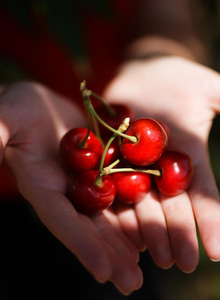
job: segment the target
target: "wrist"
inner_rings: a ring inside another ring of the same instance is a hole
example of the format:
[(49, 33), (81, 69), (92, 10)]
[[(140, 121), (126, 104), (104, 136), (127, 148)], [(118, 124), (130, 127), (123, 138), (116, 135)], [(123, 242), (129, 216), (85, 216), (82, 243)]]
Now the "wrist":
[(142, 37), (134, 41), (126, 48), (125, 53), (125, 60), (142, 60), (154, 58), (164, 56), (178, 56), (194, 61), (203, 63), (207, 63), (207, 58), (204, 49), (202, 45), (197, 39), (193, 39), (189, 40), (185, 43), (174, 40), (168, 38), (155, 35), (150, 36)]

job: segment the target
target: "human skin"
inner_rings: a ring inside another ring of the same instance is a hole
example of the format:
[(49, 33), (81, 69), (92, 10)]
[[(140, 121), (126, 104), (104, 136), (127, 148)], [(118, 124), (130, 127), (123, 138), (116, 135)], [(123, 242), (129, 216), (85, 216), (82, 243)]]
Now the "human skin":
[(41, 220), (54, 236), (60, 240), (78, 259), (87, 270), (100, 282), (111, 281), (122, 293), (127, 294), (139, 288), (143, 281), (142, 272), (137, 264), (139, 257), (138, 250), (124, 233), (120, 226), (117, 215), (111, 211), (95, 215), (91, 217), (78, 213), (70, 202), (65, 196), (68, 182), (68, 177), (63, 167), (59, 154), (59, 145), (61, 137), (71, 128), (81, 126), (86, 126), (86, 122), (81, 112), (74, 104), (39, 84), (28, 82), (19, 82), (8, 87), (1, 96), (0, 107), (0, 117), (1, 155), (6, 159), (14, 174), (21, 193), (33, 207)]
[[(90, 217), (78, 213), (65, 196), (67, 177), (59, 161), (58, 147), (61, 137), (72, 127), (85, 125), (84, 119), (80, 111), (72, 104), (59, 95), (36, 83), (25, 82), (12, 85), (2, 94), (0, 104), (0, 134), (2, 142), (0, 156), (6, 159), (15, 175), (20, 192), (31, 204), (44, 224), (79, 260), (86, 269), (100, 282), (111, 281), (123, 294), (128, 294), (141, 287), (143, 281), (142, 272), (137, 264), (139, 256), (138, 252), (147, 248), (156, 264), (163, 268), (168, 268), (175, 262), (179, 268), (185, 272), (190, 272), (195, 269), (199, 259), (198, 242), (195, 224), (196, 220), (207, 255), (213, 260), (220, 260), (220, 242), (219, 238), (220, 216), (220, 207), (218, 193), (210, 165), (207, 147), (208, 136), (214, 116), (220, 111), (220, 74), (189, 60), (197, 60), (199, 55), (203, 52), (192, 28), (185, 0), (168, 1), (145, 1), (149, 7), (145, 12), (150, 14), (151, 18), (144, 16), (143, 20), (147, 20), (147, 24), (140, 22), (143, 38), (132, 45), (125, 54), (133, 59), (125, 63), (113, 80), (106, 89), (104, 97), (113, 103), (126, 101), (136, 112), (138, 116), (149, 116), (164, 121), (169, 125), (171, 133), (171, 146), (180, 148), (185, 151), (192, 157), (195, 168), (194, 180), (189, 190), (181, 195), (171, 198), (163, 196), (154, 191), (149, 192), (144, 200), (131, 208), (121, 205), (97, 215)], [(148, 59), (158, 55), (170, 55), (172, 56)], [(173, 9), (164, 10), (165, 6)]]
[(166, 122), (170, 128), (170, 147), (177, 147), (190, 155), (194, 163), (195, 173), (191, 187), (188, 191), (175, 197), (166, 197), (153, 190), (139, 203), (131, 207), (122, 204), (91, 217), (79, 214), (65, 196), (67, 184), (67, 176), (60, 163), (58, 151), (60, 139), (71, 127), (84, 125), (84, 119), (79, 110), (71, 103), (59, 95), (36, 83), (18, 83), (11, 86), (2, 94), (0, 104), (0, 123), (2, 146), (1, 156), (5, 157), (15, 175), (20, 192), (33, 206), (39, 217), (52, 233), (56, 237), (76, 256), (85, 268), (100, 282), (111, 281), (125, 295), (141, 287), (143, 281), (142, 272), (137, 264), (139, 256), (138, 251), (144, 251), (147, 247), (155, 263), (162, 268), (169, 268), (175, 262), (182, 271), (191, 272), (196, 268), (199, 258), (198, 241), (195, 222), (197, 222), (202, 241), (208, 256), (215, 261), (220, 259), (220, 206), (218, 192), (209, 162), (207, 147), (208, 136), (214, 116), (220, 109), (220, 78), (218, 73), (200, 65), (179, 57), (166, 57), (143, 62), (135, 61), (126, 65), (110, 84), (105, 95), (111, 102), (123, 102), (126, 98), (126, 103), (132, 106), (139, 116), (146, 114)]
[(137, 117), (147, 116), (158, 119), (166, 123), (170, 129), (170, 136), (169, 147), (182, 150), (189, 154), (193, 161), (195, 172), (191, 187), (183, 194), (173, 197), (164, 196), (155, 191), (148, 194), (145, 199), (136, 205), (134, 209), (120, 205), (117, 212), (124, 230), (133, 242), (139, 247), (146, 245), (156, 264), (166, 269), (175, 262), (180, 269), (186, 272), (192, 272), (196, 267), (199, 260), (199, 253), (196, 229), (196, 222), (206, 252), (210, 259), (216, 261), (220, 260), (220, 205), (218, 191), (210, 165), (208, 149), (208, 139), (213, 119), (220, 110), (220, 77), (218, 73), (208, 68), (184, 58), (168, 56), (145, 60), (135, 60), (124, 65), (118, 75), (109, 85), (104, 96), (110, 101), (125, 102), (132, 106), (136, 113)]

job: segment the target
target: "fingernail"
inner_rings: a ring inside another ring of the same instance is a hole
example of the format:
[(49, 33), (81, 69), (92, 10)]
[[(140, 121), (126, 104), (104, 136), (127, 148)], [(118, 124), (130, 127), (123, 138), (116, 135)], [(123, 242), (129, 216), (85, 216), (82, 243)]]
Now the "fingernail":
[(220, 262), (220, 259), (211, 259), (211, 258), (209, 259), (213, 262)]

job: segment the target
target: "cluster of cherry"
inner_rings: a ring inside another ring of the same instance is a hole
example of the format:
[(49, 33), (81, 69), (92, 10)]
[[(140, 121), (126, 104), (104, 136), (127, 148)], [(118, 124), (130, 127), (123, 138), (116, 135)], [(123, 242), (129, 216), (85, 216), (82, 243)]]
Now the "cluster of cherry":
[[(67, 196), (77, 210), (82, 213), (87, 214), (91, 214), (108, 208), (116, 199), (126, 204), (134, 204), (142, 200), (151, 187), (153, 182), (160, 192), (169, 196), (174, 196), (180, 194), (188, 188), (191, 182), (193, 175), (193, 166), (190, 157), (185, 153), (181, 151), (168, 150), (167, 146), (169, 133), (168, 127), (160, 121), (149, 118), (142, 118), (135, 120), (133, 111), (127, 105), (117, 104), (109, 105), (102, 98), (86, 88), (85, 82), (82, 82), (80, 87), (88, 123), (87, 128), (78, 127), (72, 129), (65, 134), (61, 140), (60, 145), (60, 153), (67, 167), (72, 173), (71, 180), (67, 192)], [(98, 98), (100, 100), (100, 104), (95, 110), (91, 100), (91, 96)]]

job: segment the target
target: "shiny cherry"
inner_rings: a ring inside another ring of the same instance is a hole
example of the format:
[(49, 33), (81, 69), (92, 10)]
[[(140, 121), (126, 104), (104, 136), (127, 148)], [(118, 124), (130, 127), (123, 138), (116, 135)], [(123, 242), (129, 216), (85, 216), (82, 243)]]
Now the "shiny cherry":
[[(125, 118), (130, 118), (130, 124), (133, 123), (135, 116), (134, 118), (134, 113), (130, 107), (124, 104), (112, 104), (110, 108), (110, 110), (103, 105), (100, 105), (95, 108), (96, 112), (102, 120), (106, 123), (111, 127), (117, 130), (118, 128)], [(103, 135), (103, 133), (108, 133), (109, 129), (100, 124), (100, 131)]]
[(85, 139), (87, 132), (86, 128), (77, 127), (79, 128), (74, 128), (69, 131), (65, 134), (61, 140), (60, 145), (60, 152), (63, 159), (69, 169), (73, 171), (83, 171), (92, 169), (96, 166), (100, 159), (102, 152), (102, 147), (101, 143), (97, 137), (91, 131), (84, 145), (82, 147), (81, 142)]
[[(105, 167), (109, 165), (115, 161), (119, 158), (121, 154), (120, 155), (120, 150), (118, 140), (117, 138), (113, 140), (113, 141), (110, 145), (107, 152), (105, 157), (104, 164), (103, 166)], [(107, 139), (104, 138), (103, 140), (105, 144), (107, 143)]]
[(80, 173), (78, 177), (73, 180), (70, 184), (68, 189), (67, 196), (74, 206), (76, 210), (84, 214), (90, 215), (103, 210), (109, 207), (113, 202), (115, 198), (116, 191), (114, 182), (111, 175), (103, 176), (102, 181), (102, 186), (97, 185), (96, 181), (98, 176), (98, 171), (91, 170)]
[(190, 157), (184, 152), (180, 151), (176, 151), (166, 150), (158, 161), (155, 163), (154, 168), (160, 170), (161, 176), (155, 177), (155, 180), (158, 190), (162, 193), (168, 196), (174, 196), (179, 194), (186, 190), (189, 186), (192, 180), (193, 175), (194, 171), (193, 165)]
[(170, 135), (170, 129), (168, 125), (164, 122), (160, 120), (156, 120), (164, 129), (167, 135), (169, 141)]
[(131, 163), (135, 165), (142, 166), (146, 166), (155, 163), (160, 157), (164, 151), (167, 145), (168, 140), (167, 135), (164, 129), (156, 120), (149, 118), (142, 118), (137, 120), (130, 126), (126, 132), (126, 135), (133, 136), (137, 137), (137, 142), (134, 143), (126, 138), (123, 138), (120, 150), (125, 159)]
[(112, 174), (113, 179), (115, 182), (117, 199), (123, 203), (128, 204), (134, 204), (139, 202), (143, 199), (146, 194), (150, 189), (151, 185), (151, 178), (149, 174), (138, 172), (118, 172)]

